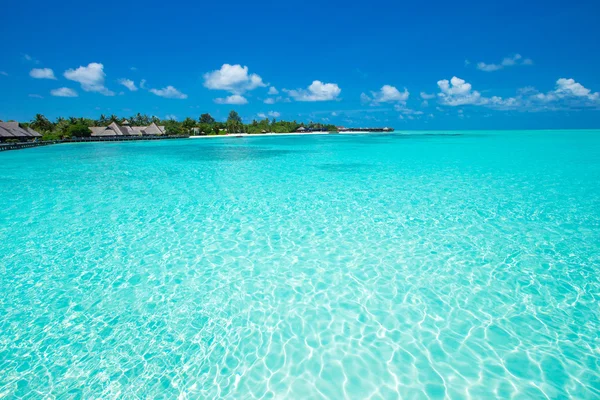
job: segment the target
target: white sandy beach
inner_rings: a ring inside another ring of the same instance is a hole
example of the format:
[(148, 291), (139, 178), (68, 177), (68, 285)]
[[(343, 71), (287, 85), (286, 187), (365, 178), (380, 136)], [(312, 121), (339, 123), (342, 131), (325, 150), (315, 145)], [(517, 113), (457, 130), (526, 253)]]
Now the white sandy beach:
[(345, 132), (315, 132), (301, 133), (297, 132), (287, 133), (263, 133), (257, 134), (239, 133), (235, 133), (223, 135), (212, 135), (190, 136), (190, 138), (195, 139), (215, 138), (230, 137), (255, 137), (278, 136), (299, 136), (322, 135), (328, 135), (332, 134), (336, 135), (351, 134), (371, 134), (375, 133), (379, 134), (384, 133), (391, 133), (389, 132), (372, 132), (350, 131)]

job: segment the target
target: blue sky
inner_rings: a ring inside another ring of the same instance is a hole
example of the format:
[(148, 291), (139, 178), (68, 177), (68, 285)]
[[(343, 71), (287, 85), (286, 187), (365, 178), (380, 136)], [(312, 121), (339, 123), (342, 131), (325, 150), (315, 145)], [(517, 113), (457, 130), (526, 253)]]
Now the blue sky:
[(2, 5), (4, 17), (0, 29), (0, 119), (30, 120), (37, 112), (52, 118), (63, 116), (98, 117), (101, 113), (127, 116), (138, 112), (181, 119), (207, 112), (221, 120), (234, 108), (247, 121), (267, 115), (290, 120), (327, 122), (347, 126), (392, 126), (398, 129), (461, 129), (600, 128), (600, 4), (596, 1), (512, 1), (492, 2), (442, 1), (400, 2), (396, 1), (344, 2), (321, 1), (281, 2), (104, 1), (100, 4), (9, 0)]

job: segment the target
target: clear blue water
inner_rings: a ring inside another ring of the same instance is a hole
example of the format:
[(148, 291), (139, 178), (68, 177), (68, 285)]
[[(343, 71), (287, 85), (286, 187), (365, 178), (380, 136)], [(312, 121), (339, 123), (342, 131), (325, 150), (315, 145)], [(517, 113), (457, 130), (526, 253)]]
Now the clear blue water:
[(0, 153), (0, 398), (123, 398), (295, 398), (299, 399), (490, 398), (600, 398), (600, 131), (517, 131), (513, 132), (458, 132), (453, 135), (417, 134), (226, 138), (129, 143), (71, 144)]

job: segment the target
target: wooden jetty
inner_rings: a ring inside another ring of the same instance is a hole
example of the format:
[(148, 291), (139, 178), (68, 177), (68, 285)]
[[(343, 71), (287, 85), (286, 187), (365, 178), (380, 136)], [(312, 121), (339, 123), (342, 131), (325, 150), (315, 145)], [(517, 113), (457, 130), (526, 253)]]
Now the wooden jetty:
[(175, 135), (171, 136), (159, 135), (154, 136), (122, 136), (100, 137), (87, 137), (75, 138), (51, 141), (34, 141), (10, 143), (0, 143), (0, 151), (4, 151), (24, 149), (55, 144), (68, 143), (91, 142), (110, 142), (133, 141), (163, 140), (189, 138), (189, 135)]
[(394, 128), (387, 127), (379, 128), (378, 127), (372, 128), (353, 128), (339, 127), (337, 132), (390, 132), (394, 131)]

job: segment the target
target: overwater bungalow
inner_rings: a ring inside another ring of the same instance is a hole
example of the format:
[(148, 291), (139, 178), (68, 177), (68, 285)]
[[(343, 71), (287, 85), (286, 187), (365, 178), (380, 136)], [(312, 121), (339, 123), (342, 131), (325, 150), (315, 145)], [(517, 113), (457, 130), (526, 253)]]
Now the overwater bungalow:
[(95, 137), (114, 136), (125, 136), (162, 135), (166, 134), (165, 126), (157, 126), (154, 122), (147, 126), (130, 126), (128, 120), (123, 121), (121, 126), (114, 122), (106, 127), (91, 127), (89, 128), (92, 132), (91, 136)]
[(0, 141), (14, 140), (23, 141), (29, 141), (38, 139), (42, 137), (42, 135), (36, 131), (28, 127), (26, 128), (21, 127), (18, 122), (0, 122)]

